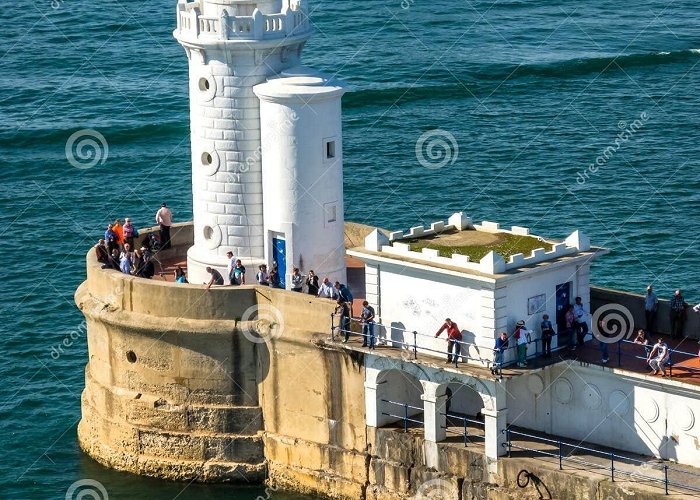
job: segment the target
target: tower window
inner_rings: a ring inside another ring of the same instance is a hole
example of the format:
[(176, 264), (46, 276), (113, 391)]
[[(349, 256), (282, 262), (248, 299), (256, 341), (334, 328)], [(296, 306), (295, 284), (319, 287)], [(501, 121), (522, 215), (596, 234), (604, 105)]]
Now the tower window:
[(204, 78), (200, 78), (199, 83), (199, 89), (204, 92), (209, 91), (210, 87), (210, 84), (208, 79), (203, 77)]
[(201, 157), (201, 161), (204, 166), (208, 166), (212, 164), (213, 160), (212, 156), (209, 152), (204, 152)]
[(334, 202), (324, 204), (324, 208), (325, 224), (328, 225), (335, 223), (337, 220), (337, 204)]
[(211, 240), (214, 234), (214, 229), (210, 226), (204, 226), (203, 231), (204, 238), (207, 240)]
[(330, 160), (336, 158), (336, 144), (335, 140), (330, 139), (326, 139), (324, 142), (324, 160)]

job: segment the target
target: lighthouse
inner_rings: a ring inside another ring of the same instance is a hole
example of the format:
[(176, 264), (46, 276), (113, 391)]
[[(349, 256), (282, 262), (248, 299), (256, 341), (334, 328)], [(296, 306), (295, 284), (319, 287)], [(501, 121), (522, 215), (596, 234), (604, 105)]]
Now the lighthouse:
[(173, 35), (184, 48), (189, 62), (189, 79), (194, 243), (187, 253), (188, 272), (191, 283), (207, 282), (209, 278), (206, 267), (216, 268), (225, 275), (229, 250), (247, 266), (247, 283), (251, 283), (259, 264), (277, 264), (283, 286), (290, 287), (290, 276), (294, 267), (342, 281), (345, 277), (343, 231), (341, 98), (345, 87), (331, 77), (301, 66), (301, 52), (311, 33), (306, 0), (179, 0), (177, 7), (177, 27)]

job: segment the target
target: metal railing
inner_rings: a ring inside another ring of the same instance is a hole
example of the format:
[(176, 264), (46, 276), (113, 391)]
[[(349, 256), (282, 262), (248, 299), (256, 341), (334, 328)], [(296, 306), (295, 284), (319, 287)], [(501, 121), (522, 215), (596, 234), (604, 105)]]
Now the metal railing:
[(447, 425), (443, 428), (447, 432), (451, 432), (463, 437), (463, 442), (465, 447), (468, 445), (470, 437), (485, 440), (485, 435), (473, 434), (469, 434), (468, 425), (470, 423), (484, 427), (484, 422), (479, 420), (472, 419), (458, 415), (451, 414), (447, 413), (440, 413), (448, 419), (454, 419), (461, 420), (463, 429), (462, 432), (453, 431)]
[[(453, 365), (458, 368), (460, 357), (463, 361), (472, 361), (486, 366), (495, 369), (495, 374), (501, 375), (500, 369), (514, 365), (518, 362), (516, 354), (512, 355), (513, 359), (509, 359), (509, 352), (516, 353), (517, 347), (516, 340), (509, 335), (509, 346), (504, 349), (502, 353), (504, 362), (500, 364), (496, 362), (497, 356), (494, 348), (466, 342), (453, 340), (452, 342), (460, 346), (460, 354), (451, 353), (447, 350), (440, 350), (418, 345), (418, 337), (424, 338), (435, 339), (435, 336), (392, 326), (387, 326), (374, 321), (375, 342), (378, 338), (377, 332), (381, 329), (385, 331), (396, 331), (413, 336), (413, 342), (393, 339), (380, 339), (392, 344), (397, 345), (410, 354), (414, 360), (418, 359), (419, 352), (449, 356)], [(336, 342), (336, 334), (363, 337), (364, 343), (369, 343), (369, 334), (364, 334), (362, 329), (363, 323), (362, 319), (350, 317), (350, 329), (342, 329), (337, 319), (340, 315), (333, 313), (331, 317), (331, 341)], [(529, 340), (525, 345), (535, 344), (535, 352), (525, 356), (527, 360), (540, 357), (542, 353), (538, 346), (542, 339)], [(473, 346), (478, 352), (487, 351), (492, 356), (489, 358), (472, 356), (468, 354)], [(551, 351), (555, 352), (568, 348), (568, 346), (559, 346)], [(360, 325), (359, 332), (351, 329), (353, 324)]]
[[(669, 479), (669, 473), (682, 474), (700, 478), (700, 474), (664, 464), (649, 464), (648, 462), (627, 456), (595, 449), (566, 442), (559, 440), (555, 440), (517, 431), (507, 428), (502, 431), (506, 436), (506, 442), (502, 445), (507, 448), (507, 456), (511, 458), (513, 448), (557, 459), (559, 468), (563, 471), (564, 463), (573, 463), (602, 470), (609, 471), (611, 481), (615, 481), (616, 475), (621, 475), (662, 485), (667, 496), (671, 487), (700, 493), (700, 488), (686, 483), (682, 483)], [(547, 450), (528, 447), (513, 442), (513, 436), (521, 437), (550, 445), (556, 450)], [(626, 463), (635, 463), (647, 469), (650, 467), (660, 472), (660, 477), (651, 476), (647, 474), (624, 469), (619, 466)], [(582, 451), (606, 459), (606, 464), (598, 463), (570, 456), (575, 451)], [(572, 449), (570, 453), (564, 454), (564, 448)]]
[(382, 415), (388, 416), (393, 418), (397, 418), (403, 421), (403, 431), (407, 433), (408, 427), (408, 423), (410, 422), (422, 425), (424, 425), (424, 421), (410, 418), (409, 414), (409, 410), (411, 409), (420, 411), (421, 413), (425, 410), (421, 407), (416, 407), (404, 402), (402, 403), (384, 399), (380, 401), (396, 406), (401, 407), (402, 411), (402, 415), (398, 415), (390, 413), (382, 412)]
[[(669, 378), (673, 377), (673, 369), (674, 365), (679, 365), (685, 361), (699, 357), (700, 353), (694, 353), (668, 348), (669, 355), (668, 360), (665, 364), (669, 369)], [(625, 354), (623, 352), (621, 347), (623, 343), (635, 345), (645, 350), (645, 353), (650, 352), (653, 348), (654, 344), (643, 344), (629, 340), (621, 339), (617, 344), (618, 366), (622, 366), (622, 358)], [(672, 357), (673, 354), (681, 356), (687, 356), (687, 358), (679, 362), (673, 362)], [(689, 366), (682, 366), (681, 369), (692, 371), (700, 371), (700, 368)], [(648, 354), (644, 356), (632, 356), (636, 359), (647, 360)]]

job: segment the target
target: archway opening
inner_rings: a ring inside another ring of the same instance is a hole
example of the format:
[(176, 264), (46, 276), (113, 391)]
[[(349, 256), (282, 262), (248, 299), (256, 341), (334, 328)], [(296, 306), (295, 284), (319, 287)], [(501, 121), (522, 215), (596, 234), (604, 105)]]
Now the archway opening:
[(446, 437), (445, 442), (459, 442), (464, 444), (473, 443), (483, 443), (484, 437), (484, 417), (482, 412), (484, 405), (482, 396), (471, 386), (459, 383), (449, 383), (445, 389), (447, 400), (445, 406), (445, 417)]
[(422, 398), (423, 388), (419, 380), (409, 373), (396, 369), (391, 369), (381, 373), (377, 379), (378, 419), (378, 427), (386, 427), (399, 428), (404, 430), (413, 429), (423, 429), (423, 402)]

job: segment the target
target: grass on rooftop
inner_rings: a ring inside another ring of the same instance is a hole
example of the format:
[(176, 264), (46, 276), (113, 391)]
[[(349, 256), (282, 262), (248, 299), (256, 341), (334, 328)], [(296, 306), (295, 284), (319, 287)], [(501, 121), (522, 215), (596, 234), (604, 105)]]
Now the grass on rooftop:
[(460, 245), (456, 246), (441, 244), (439, 238), (432, 237), (403, 241), (401, 242), (410, 244), (410, 250), (419, 252), (424, 248), (438, 250), (440, 256), (450, 258), (453, 254), (457, 254), (469, 256), (471, 262), (478, 262), (491, 251), (494, 251), (502, 256), (507, 262), (512, 255), (523, 253), (525, 257), (529, 257), (532, 251), (539, 248), (544, 248), (546, 252), (552, 251), (553, 245), (545, 241), (540, 241), (537, 237), (516, 235), (508, 233), (494, 233), (495, 240), (486, 244)]

